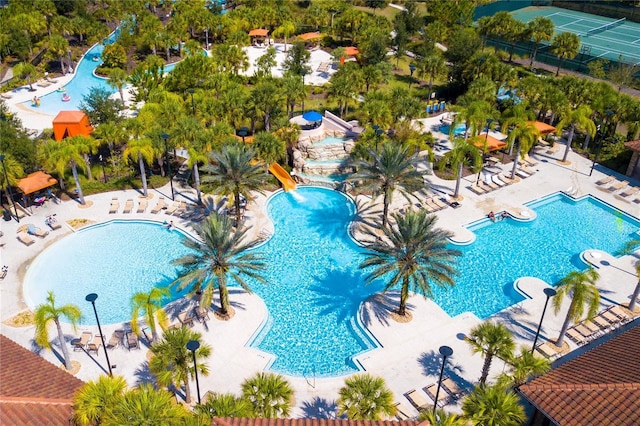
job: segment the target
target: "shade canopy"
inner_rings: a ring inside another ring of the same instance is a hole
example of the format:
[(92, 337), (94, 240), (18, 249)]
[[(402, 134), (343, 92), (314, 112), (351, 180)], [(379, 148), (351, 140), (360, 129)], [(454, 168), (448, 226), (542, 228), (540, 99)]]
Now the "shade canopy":
[(308, 32), (310, 33), (305, 33), (298, 36), (301, 40), (307, 41), (308, 40), (312, 40), (319, 39), (321, 36), (322, 35), (318, 32)]
[(347, 46), (349, 47), (345, 47), (345, 55), (350, 56), (355, 56), (359, 54), (360, 53), (358, 49), (359, 48), (357, 48), (353, 46)]
[(36, 192), (45, 188), (55, 185), (57, 182), (57, 180), (48, 174), (41, 171), (37, 171), (20, 180), (17, 186), (20, 191), (25, 195)]
[(472, 139), (471, 143), (478, 148), (484, 152), (490, 152), (502, 149), (508, 145), (506, 142), (497, 139), (489, 135), (485, 132)]
[(269, 31), (266, 29), (254, 29), (249, 32), (249, 36), (252, 37), (265, 37), (268, 35)]
[(59, 141), (65, 138), (80, 135), (89, 136), (93, 129), (86, 114), (81, 111), (60, 111), (53, 121), (54, 138)]
[(320, 121), (324, 118), (323, 117), (319, 112), (315, 111), (307, 111), (309, 112), (305, 112), (302, 116), (304, 120), (311, 122), (316, 122)]
[(539, 121), (528, 121), (527, 123), (533, 125), (538, 131), (541, 135), (546, 135), (552, 133), (556, 131), (555, 127), (543, 122)]

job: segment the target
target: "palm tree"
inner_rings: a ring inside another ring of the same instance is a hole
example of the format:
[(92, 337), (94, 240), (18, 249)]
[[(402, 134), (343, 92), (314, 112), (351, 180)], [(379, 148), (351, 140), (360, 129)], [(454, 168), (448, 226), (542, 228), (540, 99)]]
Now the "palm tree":
[(544, 41), (551, 41), (554, 33), (554, 25), (552, 20), (548, 17), (538, 16), (527, 24), (529, 34), (534, 43), (534, 49), (531, 58), (530, 67), (532, 67), (535, 60), (540, 43)]
[(447, 70), (446, 62), (439, 50), (434, 50), (428, 55), (419, 60), (417, 64), (418, 76), (428, 77), (429, 85), (428, 96), (431, 96), (433, 84), (434, 80), (445, 74)]
[(365, 260), (359, 265), (359, 269), (373, 268), (366, 279), (367, 285), (380, 278), (388, 280), (384, 290), (388, 291), (401, 284), (401, 294), (398, 315), (402, 316), (406, 315), (406, 304), (410, 290), (421, 294), (426, 297), (433, 297), (432, 282), (443, 288), (455, 285), (453, 277), (458, 273), (455, 267), (456, 258), (462, 254), (458, 251), (447, 247), (448, 240), (453, 233), (435, 227), (437, 217), (422, 210), (417, 212), (409, 211), (405, 215), (395, 214), (391, 215), (396, 225), (392, 227), (380, 226), (385, 238), (379, 238), (375, 228), (365, 228), (365, 234), (372, 240), (364, 245), (368, 249), (365, 255)]
[(183, 244), (193, 252), (173, 262), (184, 268), (174, 283), (181, 290), (191, 286), (191, 293), (202, 292), (201, 305), (207, 307), (211, 304), (214, 286), (218, 288), (220, 299), (220, 315), (224, 318), (228, 317), (230, 305), (227, 284), (229, 276), (246, 291), (251, 292), (249, 287), (243, 276), (249, 277), (261, 282), (265, 281), (260, 272), (265, 269), (266, 265), (261, 255), (248, 251), (258, 244), (259, 240), (245, 241), (248, 228), (237, 227), (234, 233), (232, 224), (228, 217), (212, 213), (203, 224), (194, 228), (200, 240), (184, 239)]
[(576, 108), (568, 108), (566, 114), (557, 125), (557, 129), (563, 129), (569, 126), (569, 133), (567, 139), (567, 143), (562, 161), (566, 162), (574, 135), (576, 129), (586, 132), (592, 137), (594, 137), (597, 130), (595, 124), (591, 118), (593, 112), (588, 105), (581, 105)]
[(274, 133), (264, 131), (256, 134), (253, 141), (252, 146), (255, 149), (257, 157), (261, 159), (266, 164), (270, 164), (276, 162), (282, 162), (286, 157), (287, 151), (285, 142), (279, 139)]
[(467, 341), (471, 347), (473, 353), (479, 353), (484, 354), (485, 358), (479, 383), (481, 386), (485, 384), (491, 365), (494, 356), (497, 356), (505, 360), (510, 358), (515, 347), (515, 344), (512, 336), (508, 329), (502, 324), (485, 321), (472, 329)]
[(575, 323), (583, 317), (585, 305), (587, 306), (587, 318), (592, 319), (597, 312), (600, 302), (600, 295), (596, 283), (600, 276), (595, 269), (590, 268), (582, 272), (574, 271), (568, 273), (557, 285), (557, 295), (553, 299), (553, 304), (556, 315), (561, 308), (564, 296), (571, 296), (571, 301), (567, 314), (558, 338), (555, 346), (562, 347), (564, 336), (571, 323)]
[(97, 425), (101, 424), (107, 419), (111, 418), (113, 408), (122, 400), (127, 389), (127, 384), (123, 376), (115, 376), (103, 375), (94, 381), (91, 381), (83, 385), (74, 396), (73, 409), (73, 420), (74, 424), (82, 426)]
[(421, 422), (426, 421), (430, 422), (428, 424), (432, 426), (468, 426), (468, 422), (462, 417), (457, 414), (453, 413), (448, 413), (441, 409), (437, 409), (435, 412), (432, 410), (424, 410), (419, 413), (418, 420)]
[(214, 184), (213, 194), (223, 196), (233, 196), (236, 215), (236, 223), (239, 227), (241, 221), (240, 194), (244, 195), (250, 201), (251, 191), (262, 193), (262, 189), (267, 179), (266, 169), (261, 165), (255, 163), (255, 154), (253, 150), (242, 144), (227, 144), (218, 152), (213, 152), (210, 157), (212, 164), (201, 169), (210, 175), (204, 178), (202, 182)]
[(155, 157), (155, 153), (152, 140), (146, 137), (141, 138), (130, 139), (122, 155), (125, 161), (136, 160), (138, 161), (139, 169), (140, 170), (144, 197), (148, 196), (147, 180), (146, 175), (145, 161), (149, 164), (151, 164)]
[(579, 53), (580, 45), (580, 39), (578, 35), (570, 32), (564, 32), (554, 36), (550, 51), (558, 57), (558, 65), (556, 73), (558, 77), (563, 59), (572, 59)]
[(166, 288), (159, 288), (155, 287), (147, 293), (143, 292), (136, 292), (131, 298), (132, 311), (131, 322), (131, 327), (133, 332), (138, 335), (140, 334), (138, 323), (138, 319), (143, 315), (147, 324), (151, 328), (153, 342), (157, 341), (158, 337), (158, 326), (164, 330), (168, 325), (168, 320), (167, 315), (163, 308), (163, 304), (169, 296), (169, 290)]
[(123, 90), (126, 85), (127, 85), (128, 81), (128, 76), (127, 72), (119, 68), (114, 68), (109, 71), (108, 78), (108, 84), (112, 87), (118, 90), (123, 106), (125, 102)]
[(539, 133), (531, 121), (535, 116), (534, 112), (530, 110), (526, 102), (521, 102), (504, 111), (501, 124), (503, 129), (509, 129), (507, 141), (509, 142), (511, 152), (515, 146), (516, 154), (512, 169), (511, 178), (514, 180), (521, 151), (528, 152), (539, 137)]
[(475, 145), (462, 138), (455, 138), (453, 141), (453, 148), (445, 154), (442, 162), (440, 162), (440, 167), (443, 168), (448, 164), (450, 164), (456, 178), (456, 184), (453, 195), (453, 198), (457, 198), (459, 194), (464, 165), (470, 166), (475, 170), (482, 168), (483, 158), (483, 154)]
[[(7, 186), (16, 186), (20, 178), (24, 177), (24, 171), (22, 166), (11, 154), (7, 153), (4, 158), (3, 163), (4, 167), (0, 167), (0, 191), (5, 191)], [(8, 192), (7, 194), (7, 200), (9, 200)], [(0, 206), (2, 203), (0, 199)], [(6, 171), (6, 177), (5, 174), (5, 169)]]
[(212, 148), (210, 140), (211, 134), (213, 131), (209, 132), (204, 130), (200, 130), (196, 134), (194, 138), (188, 145), (188, 152), (189, 154), (188, 165), (193, 169), (194, 183), (196, 190), (198, 203), (202, 204), (201, 187), (201, 182), (199, 170), (199, 164), (205, 164), (208, 160), (208, 154)]
[(374, 377), (368, 374), (359, 374), (345, 379), (345, 385), (339, 391), (339, 397), (337, 401), (339, 416), (346, 415), (349, 420), (382, 420), (385, 415), (389, 417), (395, 415), (396, 411), (393, 394), (388, 388), (383, 378), (378, 377)]
[(182, 405), (178, 404), (169, 392), (161, 389), (155, 389), (152, 384), (142, 384), (141, 386), (126, 393), (123, 397), (113, 408), (110, 418), (104, 420), (103, 426), (118, 426), (122, 425), (135, 426), (160, 425), (167, 426), (183, 426), (187, 420), (191, 415)]
[(469, 420), (472, 425), (483, 426), (519, 426), (523, 425), (526, 419), (526, 415), (519, 398), (514, 392), (507, 389), (500, 385), (490, 386), (481, 385), (476, 387), (473, 392), (464, 399), (462, 403), (462, 408), (465, 418)]
[[(179, 389), (184, 386), (186, 403), (191, 403), (191, 391), (189, 383), (195, 372), (191, 353), (187, 348), (187, 343), (192, 340), (201, 341), (201, 334), (184, 327), (166, 330), (162, 338), (151, 346), (150, 350), (153, 356), (149, 362), (149, 369), (156, 377), (158, 384), (167, 388), (174, 387)], [(210, 371), (205, 361), (210, 355), (212, 349), (208, 344), (201, 343), (199, 348), (195, 351), (196, 362), (199, 374), (207, 376)]]
[(230, 393), (222, 394), (215, 393), (215, 394), (201, 404), (196, 405), (195, 410), (196, 414), (204, 415), (212, 419), (213, 417), (224, 418), (249, 418), (253, 416), (253, 406), (246, 398), (239, 398)]
[(527, 382), (530, 378), (538, 376), (545, 373), (551, 369), (551, 365), (549, 360), (538, 356), (525, 346), (521, 346), (519, 356), (512, 356), (507, 361), (509, 371), (500, 375), (497, 382), (506, 386), (515, 388)]
[(21, 79), (24, 78), (29, 86), (29, 91), (34, 91), (32, 84), (32, 78), (36, 73), (36, 69), (31, 63), (27, 62), (21, 62), (16, 65), (13, 69), (14, 75)]
[(273, 32), (273, 36), (276, 37), (282, 35), (284, 39), (284, 43), (285, 47), (284, 51), (287, 52), (287, 37), (289, 37), (296, 31), (296, 26), (294, 22), (288, 20), (284, 20)]
[(370, 160), (358, 160), (354, 164), (358, 171), (350, 176), (349, 180), (357, 182), (361, 181), (365, 190), (370, 190), (377, 194), (382, 193), (383, 197), (382, 225), (386, 227), (389, 207), (394, 190), (398, 190), (409, 201), (412, 192), (424, 188), (424, 180), (421, 173), (416, 168), (417, 157), (409, 155), (407, 148), (393, 143), (385, 143), (380, 150), (368, 150)]
[(58, 342), (63, 354), (65, 366), (67, 370), (71, 370), (71, 361), (60, 322), (60, 318), (63, 317), (67, 319), (75, 329), (82, 316), (80, 309), (76, 305), (68, 304), (58, 307), (55, 305), (55, 297), (52, 291), (49, 291), (46, 299), (46, 303), (38, 305), (35, 310), (34, 318), (36, 327), (35, 330), (35, 342), (40, 346), (51, 350), (48, 328), (52, 321), (55, 323), (58, 335)]
[(59, 34), (55, 34), (50, 36), (49, 41), (49, 50), (52, 54), (57, 56), (59, 60), (62, 74), (66, 74), (63, 59), (64, 56), (69, 49), (69, 44), (66, 38)]
[(291, 386), (283, 376), (271, 373), (267, 373), (261, 372), (252, 377), (245, 380), (242, 384), (242, 389), (243, 397), (252, 404), (254, 416), (258, 418), (268, 418), (289, 417), (294, 393)]

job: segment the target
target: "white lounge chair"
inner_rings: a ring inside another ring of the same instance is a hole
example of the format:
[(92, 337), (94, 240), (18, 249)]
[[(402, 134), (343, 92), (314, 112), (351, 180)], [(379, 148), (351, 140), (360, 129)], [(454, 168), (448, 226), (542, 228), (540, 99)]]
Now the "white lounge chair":
[(405, 394), (405, 396), (414, 407), (420, 411), (429, 408), (430, 404), (423, 393), (414, 389)]
[(615, 177), (610, 175), (605, 177), (595, 182), (598, 185), (605, 185), (615, 180)]
[(128, 214), (132, 212), (134, 205), (134, 203), (132, 199), (128, 199), (127, 201), (126, 199), (125, 205), (123, 209), (123, 213)]
[(143, 200), (140, 200), (136, 213), (144, 213), (146, 210), (148, 205), (148, 201), (145, 199), (141, 199)]

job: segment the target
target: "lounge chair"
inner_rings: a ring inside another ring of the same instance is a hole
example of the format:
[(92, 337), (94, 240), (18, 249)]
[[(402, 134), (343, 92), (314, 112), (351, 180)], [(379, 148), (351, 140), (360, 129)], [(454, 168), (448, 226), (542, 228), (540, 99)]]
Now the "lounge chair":
[(536, 171), (525, 166), (520, 166), (520, 169), (527, 174), (531, 176), (532, 175), (536, 173)]
[(426, 206), (428, 211), (431, 212), (435, 212), (441, 210), (441, 209), (438, 205), (433, 202), (431, 198), (427, 198), (429, 199), (424, 199), (422, 202), (423, 205)]
[(517, 176), (524, 179), (528, 178), (531, 175), (527, 173), (520, 167), (516, 169), (516, 176)]
[(612, 324), (607, 320), (603, 317), (599, 315), (596, 315), (592, 320), (592, 322), (598, 326), (603, 332), (611, 328)]
[(442, 385), (444, 387), (445, 391), (449, 393), (452, 397), (457, 399), (458, 398), (464, 394), (464, 390), (459, 387), (456, 382), (454, 382), (451, 378), (447, 377), (447, 378), (443, 380)]
[(615, 315), (609, 310), (606, 310), (598, 314), (611, 324), (615, 325), (621, 322), (621, 319)]
[(546, 152), (548, 154), (555, 154), (560, 148), (560, 144), (556, 143), (554, 145), (549, 148)]
[(45, 225), (51, 228), (52, 232), (54, 230), (60, 229), (61, 228), (61, 224), (57, 221), (53, 215), (49, 215), (45, 220)]
[(201, 322), (205, 322), (205, 320), (209, 320), (208, 310), (205, 308), (196, 307), (194, 310), (195, 317)]
[(430, 198), (430, 201), (437, 206), (440, 210), (444, 209), (448, 207), (447, 204), (446, 204), (439, 199), (439, 197), (435, 196), (434, 196)]
[(126, 199), (125, 205), (123, 209), (123, 213), (128, 214), (132, 212), (134, 205), (134, 203), (132, 199), (128, 199), (127, 201)]
[(482, 195), (486, 193), (487, 191), (483, 188), (482, 188), (475, 183), (472, 183), (470, 187), (469, 188), (470, 190), (478, 195)]
[(615, 181), (615, 177), (610, 175), (610, 176), (603, 177), (603, 178), (595, 182), (598, 185), (605, 185), (611, 183), (614, 179)]
[(593, 335), (595, 335), (600, 334), (602, 330), (601, 331), (600, 327), (595, 324), (591, 321), (589, 320), (585, 320), (580, 324), (584, 327)]
[(182, 216), (186, 211), (187, 205), (185, 201), (181, 201), (179, 204), (179, 206), (175, 211), (173, 214), (175, 216)]
[(614, 180), (611, 184), (606, 190), (610, 192), (614, 192), (622, 189), (628, 186), (629, 182), (625, 180), (621, 181), (616, 180), (615, 178)]
[(44, 238), (50, 233), (47, 231), (45, 231), (40, 228), (30, 226), (28, 229), (28, 234), (36, 236), (40, 238)]
[(396, 411), (396, 418), (401, 421), (408, 420), (412, 417), (409, 413), (409, 409), (400, 402), (396, 402), (398, 403), (395, 403)]
[(414, 389), (406, 393), (405, 396), (409, 401), (418, 411), (428, 409), (430, 405), (429, 401), (425, 398), (424, 393), (418, 391)]
[(516, 180), (506, 176), (503, 172), (501, 172), (497, 174), (497, 176), (499, 179), (507, 184), (511, 184), (516, 182)]
[(124, 330), (115, 330), (112, 335), (107, 344), (106, 345), (107, 349), (113, 349), (121, 345), (125, 334)]
[(491, 176), (487, 175), (483, 181), (481, 182), (483, 183), (487, 186), (491, 188), (493, 190), (499, 189), (500, 187), (499, 185), (493, 182)]
[(183, 311), (178, 315), (178, 319), (181, 324), (185, 326), (192, 327), (194, 324), (194, 318), (189, 312), (185, 311)]
[(581, 324), (576, 324), (573, 328), (579, 333), (584, 336), (587, 340), (591, 340), (595, 337), (596, 333), (596, 332), (592, 331), (590, 328), (585, 326), (584, 324), (580, 323)]
[(138, 337), (134, 332), (130, 331), (126, 333), (126, 334), (128, 350), (129, 350), (133, 349), (131, 348), (140, 349), (139, 341)]
[(109, 210), (109, 214), (116, 214), (119, 208), (119, 202), (117, 198), (113, 198), (111, 202)]
[(27, 246), (29, 246), (36, 242), (35, 241), (35, 240), (29, 236), (26, 232), (19, 232), (17, 235), (17, 239), (21, 242)]
[(622, 322), (626, 322), (630, 320), (632, 318), (619, 306), (614, 306), (610, 308), (610, 312), (619, 318)]
[(640, 188), (631, 186), (622, 191), (618, 194), (615, 195), (617, 196), (624, 199), (629, 199), (640, 191)]
[(525, 154), (522, 159), (526, 164), (527, 165), (533, 167), (539, 164), (537, 160), (532, 159), (529, 155)]
[(165, 210), (165, 213), (169, 215), (173, 215), (173, 214), (180, 206), (180, 202), (178, 201), (174, 201), (174, 203)]
[(84, 350), (91, 339), (92, 337), (92, 333), (87, 331), (84, 331), (79, 338), (72, 340), (72, 343), (74, 351), (83, 350)]
[(88, 353), (95, 352), (97, 356), (97, 354), (99, 350), (102, 346), (102, 340), (100, 335), (95, 335), (92, 341), (88, 343), (87, 348)]
[[(451, 400), (451, 396), (445, 391), (441, 385), (441, 390), (438, 396), (437, 406), (442, 407), (448, 404)], [(423, 389), (428, 396), (435, 402), (436, 400), (437, 386), (437, 382), (432, 384), (423, 388)]]
[(558, 350), (558, 348), (554, 345), (548, 342), (543, 342), (542, 344), (538, 345), (537, 349), (544, 357), (549, 359), (553, 359), (559, 355)]
[(152, 208), (151, 213), (156, 214), (162, 210), (162, 209), (166, 208), (166, 204), (164, 200), (164, 197), (160, 197), (158, 201), (154, 207)]
[(569, 328), (566, 333), (566, 336), (579, 345), (583, 345), (583, 344), (587, 343), (587, 338), (579, 332), (573, 328)]
[(487, 193), (493, 191), (493, 190), (498, 188), (498, 186), (494, 184), (492, 184), (493, 186), (488, 185), (483, 181), (482, 180), (478, 182), (477, 181), (477, 185), (485, 191), (485, 193)]
[(148, 344), (151, 345), (153, 341), (153, 334), (150, 328), (151, 327), (146, 327), (141, 330), (144, 337), (147, 341)]
[(491, 178), (493, 183), (499, 186), (499, 187), (506, 186), (507, 184), (507, 183), (501, 180), (498, 176), (499, 175), (492, 175)]
[(148, 205), (148, 201), (146, 199), (142, 199), (139, 203), (138, 207), (136, 211), (138, 213), (144, 213), (146, 210)]

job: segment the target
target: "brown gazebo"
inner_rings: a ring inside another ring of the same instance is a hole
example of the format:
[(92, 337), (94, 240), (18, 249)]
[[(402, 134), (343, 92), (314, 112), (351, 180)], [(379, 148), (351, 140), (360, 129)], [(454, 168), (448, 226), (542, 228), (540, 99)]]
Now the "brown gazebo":
[(54, 185), (57, 183), (57, 180), (48, 174), (42, 171), (38, 171), (28, 175), (27, 177), (20, 179), (17, 185), (18, 189), (25, 195), (27, 195), (36, 192)]
[(269, 38), (268, 40), (268, 36), (269, 32), (268, 29), (254, 29), (249, 32), (249, 37), (250, 35), (252, 45), (268, 44)]

